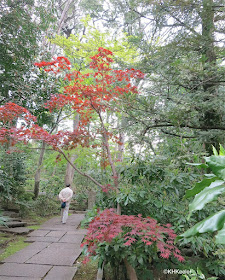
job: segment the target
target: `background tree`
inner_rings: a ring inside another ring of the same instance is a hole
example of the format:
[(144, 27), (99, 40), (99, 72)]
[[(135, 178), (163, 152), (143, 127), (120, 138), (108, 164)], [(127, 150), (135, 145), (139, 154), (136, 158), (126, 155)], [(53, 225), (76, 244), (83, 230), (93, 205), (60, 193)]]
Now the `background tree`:
[[(0, 5), (1, 13), (0, 21), (1, 31), (1, 39), (0, 43), (1, 51), (0, 69), (1, 69), (0, 75), (1, 87), (1, 105), (9, 101), (13, 101), (23, 106), (30, 107), (32, 108), (32, 104), (31, 100), (34, 101), (32, 94), (36, 91), (32, 87), (34, 83), (34, 77), (32, 73), (33, 65), (35, 59), (42, 51), (44, 54), (44, 49), (40, 49), (40, 43), (47, 26), (52, 22), (52, 18), (47, 16), (44, 19), (43, 14), (46, 2), (42, 1), (38, 7), (34, 6), (34, 1), (30, 0), (19, 1), (13, 0), (1, 1), (1, 7)], [(28, 96), (33, 98), (29, 100)], [(43, 90), (41, 94), (45, 94)]]
[[(2, 135), (2, 142), (7, 141), (6, 138), (12, 139), (16, 141), (28, 138), (33, 138), (42, 139), (53, 146), (58, 151), (68, 160), (75, 170), (82, 174), (69, 160), (65, 153), (60, 146), (67, 148), (74, 148), (79, 144), (82, 146), (89, 146), (92, 142), (97, 140), (100, 134), (103, 140), (103, 144), (106, 151), (106, 158), (111, 168), (113, 186), (118, 194), (119, 186), (118, 175), (108, 140), (111, 138), (117, 141), (117, 137), (110, 132), (105, 121), (104, 112), (113, 109), (112, 105), (117, 103), (123, 95), (137, 94), (137, 88), (131, 84), (131, 79), (138, 79), (143, 78), (143, 72), (133, 69), (123, 71), (121, 70), (114, 70), (109, 66), (113, 63), (112, 52), (103, 48), (99, 48), (98, 53), (92, 57), (92, 61), (90, 65), (90, 72), (85, 74), (78, 71), (65, 74), (68, 81), (74, 81), (66, 86), (63, 94), (57, 94), (52, 97), (47, 106), (50, 111), (62, 108), (69, 105), (81, 116), (79, 125), (75, 131), (71, 132), (59, 133), (56, 135), (50, 135), (40, 127), (32, 125), (32, 122), (35, 121), (35, 117), (30, 115), (29, 111), (13, 103), (9, 103), (1, 108), (1, 119), (4, 127), (1, 131)], [(61, 70), (70, 69), (70, 64), (67, 58), (59, 57), (51, 62), (46, 62), (36, 63), (38, 67), (47, 66), (44, 71), (50, 71), (57, 72)], [(22, 128), (11, 127), (10, 124), (19, 115), (24, 118), (31, 127), (25, 130)], [(91, 121), (93, 114), (99, 117), (99, 125), (95, 131), (89, 131), (84, 127)], [(94, 178), (86, 174), (83, 174), (99, 186), (103, 188), (102, 184), (97, 182)], [(136, 274), (133, 268), (127, 263), (131, 270), (131, 274)], [(118, 202), (117, 210), (119, 214), (122, 213)]]
[[(51, 42), (60, 48), (63, 52), (70, 60), (72, 64), (72, 68), (78, 71), (87, 71), (87, 66), (91, 61), (91, 57), (95, 54), (99, 47), (110, 47), (115, 54), (115, 58), (118, 64), (124, 67), (129, 65), (135, 60), (137, 60), (136, 56), (137, 50), (131, 46), (129, 44), (127, 40), (126, 35), (121, 33), (121, 38), (119, 39), (114, 38), (107, 32), (100, 31), (94, 24), (92, 19), (88, 16), (80, 21), (80, 29), (84, 31), (76, 34), (72, 34), (67, 38), (61, 35), (56, 35), (54, 39), (51, 39)], [(72, 175), (74, 171), (70, 164), (67, 164), (66, 178), (70, 177), (72, 181)], [(91, 187), (89, 187), (89, 200), (93, 200), (96, 194), (91, 191)], [(72, 163), (76, 157), (77, 159), (76, 151), (72, 150), (70, 155)], [(110, 116), (111, 112), (107, 112), (108, 118), (107, 116), (108, 121), (113, 119)], [(97, 169), (94, 171), (98, 173)], [(115, 114), (113, 118), (116, 118)], [(83, 168), (87, 168), (84, 165)], [(75, 116), (78, 117), (78, 114)]]
[[(224, 96), (224, 71), (222, 54), (224, 50), (223, 44), (224, 40), (224, 5), (222, 1), (210, 1), (206, 0), (198, 1), (126, 1), (120, 0), (108, 2), (115, 8), (107, 13), (108, 20), (104, 18), (106, 23), (110, 24), (112, 18), (117, 18), (113, 23), (121, 27), (131, 36), (130, 41), (138, 47), (141, 53), (142, 59), (139, 65), (144, 73), (149, 73), (148, 83), (145, 87), (145, 94), (138, 99), (139, 107), (135, 106), (138, 111), (132, 110), (129, 126), (139, 122), (138, 131), (142, 125), (142, 133), (137, 134), (142, 140), (154, 138), (167, 139), (169, 134), (172, 137), (182, 137), (187, 143), (191, 140), (201, 141), (208, 153), (212, 150), (212, 145), (217, 146), (224, 141), (224, 114), (223, 110)], [(126, 111), (129, 115), (129, 106)], [(135, 142), (139, 141), (136, 137)]]
[[(56, 83), (46, 76), (45, 72), (38, 73), (33, 65), (34, 61), (37, 56), (43, 57), (47, 57), (47, 53), (44, 49), (42, 43), (43, 37), (48, 26), (54, 21), (48, 8), (50, 5), (50, 1), (42, 1), (36, 6), (35, 1), (29, 0), (19, 1), (13, 0), (1, 1), (1, 8), (0, 25), (1, 33), (0, 46), (1, 50), (0, 67), (0, 81), (1, 85), (0, 94), (0, 105), (12, 101), (31, 110), (34, 115), (38, 116), (38, 121), (40, 125), (51, 123), (52, 118), (43, 107), (44, 102), (49, 98), (52, 88), (55, 88)], [(17, 160), (13, 157), (5, 156), (5, 165), (4, 163), (5, 172), (9, 172), (9, 177), (16, 177), (16, 175), (6, 170), (7, 166), (14, 165), (18, 167)], [(11, 171), (20, 172), (14, 168), (11, 168)], [(22, 185), (18, 184), (17, 188)]]

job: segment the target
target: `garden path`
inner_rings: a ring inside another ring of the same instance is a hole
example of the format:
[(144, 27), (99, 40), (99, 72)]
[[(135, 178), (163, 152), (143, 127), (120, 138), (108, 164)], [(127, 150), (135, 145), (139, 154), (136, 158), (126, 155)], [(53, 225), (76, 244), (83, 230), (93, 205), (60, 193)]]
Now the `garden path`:
[(3, 280), (72, 280), (77, 270), (75, 262), (81, 253), (82, 250), (80, 246), (86, 232), (86, 230), (78, 228), (80, 223), (84, 218), (84, 214), (80, 214), (76, 213), (69, 216), (66, 224), (62, 224), (59, 217), (54, 217), (46, 222), (38, 229), (28, 234), (26, 241), (31, 243), (30, 245), (11, 256), (3, 260), (0, 266), (0, 279)]

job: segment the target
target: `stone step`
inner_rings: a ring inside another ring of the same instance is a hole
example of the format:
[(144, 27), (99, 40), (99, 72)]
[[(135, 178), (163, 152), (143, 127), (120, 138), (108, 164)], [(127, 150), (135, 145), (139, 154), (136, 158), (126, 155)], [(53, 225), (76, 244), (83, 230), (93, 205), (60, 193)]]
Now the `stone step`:
[(88, 211), (75, 210), (74, 209), (74, 213), (77, 214), (86, 214), (87, 212)]
[(20, 216), (21, 215), (17, 212), (11, 211), (3, 211), (2, 215), (5, 216), (13, 218), (19, 218)]
[(0, 255), (4, 253), (5, 251), (5, 249), (0, 249)]
[(8, 221), (5, 223), (6, 227), (11, 228), (20, 227), (24, 227), (28, 224), (26, 222), (16, 221)]
[(8, 222), (22, 222), (22, 219), (20, 218), (9, 218)]
[(0, 228), (1, 233), (2, 232), (5, 232), (15, 234), (19, 234), (23, 235), (24, 233), (24, 235), (29, 233), (33, 231), (34, 230), (26, 227), (20, 227), (8, 228), (4, 227), (6, 228)]
[(14, 203), (8, 203), (8, 205), (2, 205), (2, 207), (1, 208), (5, 211), (14, 212), (19, 213), (20, 209), (20, 207)]
[(70, 207), (70, 209), (73, 210), (78, 210), (85, 211), (87, 209), (87, 205), (80, 206), (78, 203), (74, 204), (76, 203), (72, 204), (71, 202)]

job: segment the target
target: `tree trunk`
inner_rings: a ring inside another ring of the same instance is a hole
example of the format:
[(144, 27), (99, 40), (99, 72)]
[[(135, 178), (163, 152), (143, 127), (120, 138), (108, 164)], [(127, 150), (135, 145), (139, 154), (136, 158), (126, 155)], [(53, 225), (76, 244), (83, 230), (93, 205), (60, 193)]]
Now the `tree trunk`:
[[(66, 173), (65, 178), (65, 185), (70, 184), (72, 184), (74, 176), (74, 172), (75, 172), (74, 168), (72, 167), (70, 163), (67, 163)], [(73, 164), (74, 162), (77, 157), (77, 155), (76, 154), (72, 154), (70, 157), (70, 160)]]
[(96, 192), (93, 190), (89, 190), (88, 193), (88, 210), (91, 210), (95, 204), (96, 198)]
[(104, 272), (103, 268), (98, 268), (97, 275), (97, 276), (96, 280), (102, 280), (103, 278), (103, 270)]
[[(64, 7), (63, 11), (60, 18), (59, 25), (58, 23), (57, 35), (59, 35), (60, 31), (62, 28), (64, 22), (67, 15), (67, 13), (69, 9), (70, 5), (72, 1), (73, 0), (67, 0)], [(51, 53), (54, 54), (56, 45), (54, 44), (52, 47)]]
[(125, 257), (124, 261), (127, 272), (129, 279), (130, 280), (138, 280), (135, 269), (129, 264), (126, 258)]
[[(42, 145), (41, 154), (40, 152), (38, 167), (36, 171), (35, 177), (34, 192), (34, 198), (35, 200), (38, 196), (39, 192), (40, 181), (41, 171), (41, 166), (43, 159), (45, 151), (45, 147), (46, 145), (43, 141)], [(57, 33), (58, 35), (60, 31), (70, 5), (72, 0), (68, 0), (66, 3), (60, 19), (60, 21), (58, 25)], [(51, 51), (51, 55), (53, 55), (55, 51), (55, 43), (52, 47)], [(52, 128), (51, 132), (55, 129), (53, 128)], [(60, 115), (62, 111), (60, 111)], [(56, 125), (57, 127), (57, 123), (56, 121)], [(58, 117), (59, 120), (59, 116)]]
[(37, 199), (39, 193), (40, 183), (41, 166), (42, 165), (45, 151), (46, 143), (43, 141), (42, 143), (41, 150), (39, 158), (38, 167), (35, 174), (35, 178), (34, 193), (34, 199)]
[[(123, 129), (120, 129), (119, 136), (119, 141), (120, 143), (118, 145), (118, 159), (121, 163), (123, 160), (124, 148), (125, 138), (124, 134), (122, 130)], [(117, 207), (117, 213), (120, 214), (121, 214), (122, 211), (121, 206), (118, 202)], [(124, 116), (122, 116), (121, 125), (122, 128), (123, 126), (125, 121)], [(118, 182), (120, 177), (118, 173)], [(118, 194), (118, 189), (117, 192)]]
[(99, 267), (97, 272), (97, 276), (96, 280), (102, 280), (103, 279), (104, 269), (104, 263), (105, 265), (104, 261), (101, 266), (102, 267)]
[[(68, 161), (67, 165), (65, 178), (65, 182), (66, 186), (68, 184), (72, 184), (74, 176), (74, 173), (75, 171), (73, 167)], [(77, 114), (74, 119), (73, 122), (73, 129), (74, 133), (78, 128), (79, 124), (79, 115)], [(71, 162), (74, 163), (74, 162), (77, 157), (77, 155), (75, 154), (73, 154), (69, 157)]]
[[(124, 148), (125, 138), (124, 134), (122, 130), (123, 129), (120, 129), (119, 136), (119, 141), (120, 143), (118, 145), (118, 159), (121, 163), (123, 160)], [(123, 128), (124, 118), (124, 117), (122, 117), (121, 125)]]
[[(216, 57), (214, 43), (214, 32), (215, 28), (214, 23), (214, 8), (213, 10), (214, 0), (203, 0), (203, 7), (201, 15), (202, 23), (202, 54), (206, 60), (203, 65), (204, 73), (203, 84), (204, 98), (204, 102), (209, 102), (214, 98), (217, 93), (218, 89), (218, 84), (214, 81), (217, 79), (216, 74)], [(221, 117), (216, 111), (216, 110), (209, 106), (209, 109), (205, 111), (204, 116), (202, 120), (203, 125), (208, 126), (222, 123), (221, 122)], [(206, 151), (211, 154), (212, 152), (212, 145), (218, 149), (220, 140), (215, 136), (209, 136), (205, 145)]]
[[(114, 184), (116, 191), (117, 195), (119, 192), (119, 180), (115, 165), (113, 161), (109, 145), (109, 143), (107, 131), (105, 127), (101, 116), (99, 112), (99, 116), (101, 121), (103, 132), (103, 139), (105, 147), (107, 152), (107, 156), (110, 164), (113, 176)], [(121, 215), (121, 207), (119, 203), (117, 203), (117, 214)]]
[[(43, 161), (46, 145), (46, 144), (43, 140), (41, 150), (39, 158), (38, 166), (35, 174), (35, 178), (34, 191), (34, 198), (35, 200), (38, 196), (39, 192), (40, 181), (41, 171), (41, 166)], [(58, 115), (55, 123), (52, 128), (50, 132), (50, 134), (57, 128), (59, 121), (60, 116), (62, 111), (60, 111)]]
[[(125, 137), (123, 132), (120, 128), (119, 138), (119, 142), (120, 142), (118, 146), (118, 160), (122, 162), (123, 160), (124, 147)], [(129, 279), (130, 280), (138, 280), (135, 269), (128, 263), (127, 259), (124, 259), (124, 263), (126, 268)], [(117, 212), (121, 214), (121, 207), (119, 204), (117, 207)], [(124, 121), (124, 117), (122, 116), (121, 126), (123, 127)]]

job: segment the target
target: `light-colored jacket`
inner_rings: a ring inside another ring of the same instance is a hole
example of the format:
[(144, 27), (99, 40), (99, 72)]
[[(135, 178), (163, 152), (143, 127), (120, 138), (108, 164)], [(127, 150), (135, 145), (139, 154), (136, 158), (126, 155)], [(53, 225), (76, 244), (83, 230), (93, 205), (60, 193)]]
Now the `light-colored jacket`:
[(73, 195), (73, 192), (71, 188), (69, 187), (65, 187), (67, 188), (62, 189), (59, 194), (59, 199), (62, 201), (67, 200), (65, 201), (70, 203)]

